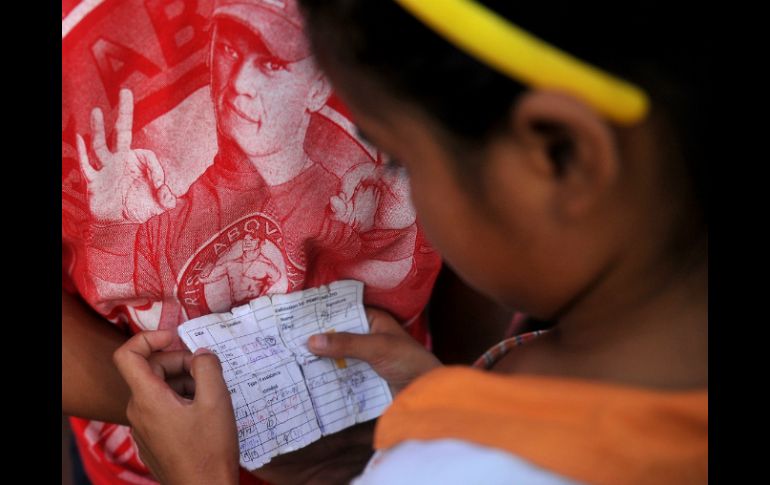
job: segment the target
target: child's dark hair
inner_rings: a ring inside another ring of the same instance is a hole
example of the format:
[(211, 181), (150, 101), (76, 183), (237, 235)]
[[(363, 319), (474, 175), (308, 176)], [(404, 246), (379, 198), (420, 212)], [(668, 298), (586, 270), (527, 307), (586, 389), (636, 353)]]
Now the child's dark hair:
[[(667, 126), (660, 140), (680, 163), (686, 163), (697, 208), (701, 214), (701, 233), (706, 234), (707, 218), (705, 190), (707, 161), (704, 155), (702, 130), (707, 118), (704, 95), (709, 77), (704, 66), (707, 58), (707, 39), (697, 34), (699, 23), (696, 12), (688, 12), (686, 17), (648, 3), (596, 2), (511, 2), (507, 0), (482, 0), (478, 1), (533, 34), (581, 59), (638, 85), (651, 96), (654, 112), (662, 114)], [(455, 47), (390, 0), (300, 0), (308, 18), (311, 40), (322, 63), (332, 55), (335, 65), (353, 66), (392, 95), (413, 103), (438, 122), (443, 129), (467, 146), (479, 146), (508, 123), (511, 107), (526, 87), (490, 68)]]

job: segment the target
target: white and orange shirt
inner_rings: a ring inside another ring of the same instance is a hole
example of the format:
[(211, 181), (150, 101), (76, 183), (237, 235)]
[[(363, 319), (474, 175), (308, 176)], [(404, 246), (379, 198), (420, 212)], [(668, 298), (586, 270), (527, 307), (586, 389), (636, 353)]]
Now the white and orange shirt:
[(438, 483), (447, 484), (483, 483), (487, 484), (518, 483), (555, 484), (579, 483), (626, 485), (699, 484), (708, 483), (708, 391), (704, 389), (688, 391), (660, 391), (572, 379), (496, 374), (464, 367), (443, 367), (422, 376), (403, 391), (380, 419), (375, 430), (375, 448), (379, 450), (355, 485)]

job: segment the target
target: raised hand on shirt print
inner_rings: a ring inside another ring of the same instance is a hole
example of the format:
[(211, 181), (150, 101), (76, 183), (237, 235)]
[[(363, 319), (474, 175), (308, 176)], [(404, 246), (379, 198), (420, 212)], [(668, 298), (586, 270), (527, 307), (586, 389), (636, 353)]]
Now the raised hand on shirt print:
[(352, 167), (342, 178), (340, 192), (330, 198), (330, 205), (334, 218), (339, 221), (348, 224), (359, 232), (365, 232), (374, 228), (381, 229), (403, 229), (415, 223), (416, 215), (410, 201), (408, 179), (402, 172), (385, 170), (381, 165), (365, 162)]
[(372, 163), (362, 163), (352, 168), (343, 176), (341, 184), (341, 191), (330, 198), (330, 204), (335, 220), (348, 224), (360, 232), (365, 232), (372, 229), (375, 224), (375, 216), (380, 204), (382, 193), (377, 176), (376, 165)]
[(84, 140), (80, 134), (77, 135), (77, 146), (80, 165), (88, 186), (88, 196), (90, 212), (97, 221), (103, 223), (142, 223), (154, 216), (175, 207), (176, 197), (165, 183), (165, 173), (154, 152), (144, 149), (131, 149), (134, 105), (132, 92), (128, 89), (121, 89), (119, 97), (118, 115), (115, 126), (116, 136), (114, 151), (109, 150), (106, 139), (103, 113), (100, 108), (94, 108), (91, 113), (92, 150), (96, 160), (91, 159)]

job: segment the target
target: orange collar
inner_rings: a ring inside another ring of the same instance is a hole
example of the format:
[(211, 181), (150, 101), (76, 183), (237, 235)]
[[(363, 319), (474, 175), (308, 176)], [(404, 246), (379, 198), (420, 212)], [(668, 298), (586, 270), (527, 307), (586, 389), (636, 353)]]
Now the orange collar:
[(494, 374), (464, 367), (443, 367), (424, 375), (402, 392), (378, 422), (375, 437), (375, 449), (389, 448), (403, 441), (455, 438), (503, 450), (521, 457), (536, 465), (574, 479), (597, 484), (686, 484), (707, 482), (708, 432), (708, 391), (658, 391), (571, 379)]

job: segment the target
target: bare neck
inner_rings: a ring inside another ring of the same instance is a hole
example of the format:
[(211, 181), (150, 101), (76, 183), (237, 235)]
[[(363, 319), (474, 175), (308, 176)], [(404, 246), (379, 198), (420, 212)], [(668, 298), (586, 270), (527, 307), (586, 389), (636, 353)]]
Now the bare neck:
[(657, 272), (615, 271), (558, 319), (558, 323), (550, 334), (511, 352), (495, 368), (496, 372), (552, 375), (597, 380), (637, 386), (666, 389), (707, 388), (708, 376), (708, 264), (704, 262), (686, 274), (661, 271)]

